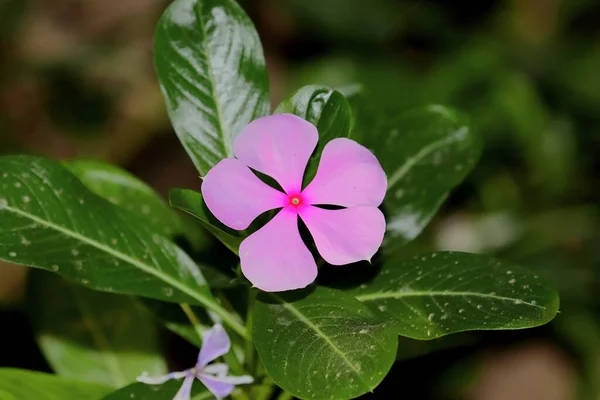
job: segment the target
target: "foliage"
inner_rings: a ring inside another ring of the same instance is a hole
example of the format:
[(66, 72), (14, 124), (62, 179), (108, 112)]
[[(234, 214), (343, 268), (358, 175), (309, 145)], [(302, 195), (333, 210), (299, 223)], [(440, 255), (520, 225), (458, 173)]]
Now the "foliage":
[[(397, 99), (395, 87), (379, 88), (374, 73), (365, 80), (362, 69), (354, 75), (363, 85), (305, 85), (285, 98), (273, 113), (294, 113), (317, 126), (321, 142), (310, 161), (304, 182), (313, 178), (324, 144), (333, 138), (348, 137), (364, 144), (376, 155), (388, 177), (388, 192), (382, 208), (388, 223), (382, 251), (371, 261), (352, 266), (370, 273), (332, 275), (342, 270), (324, 264), (323, 278), (307, 289), (286, 293), (257, 293), (235, 269), (240, 242), (256, 227), (236, 233), (210, 215), (198, 190), (172, 189), (169, 195), (170, 208), (149, 186), (116, 166), (79, 159), (62, 163), (41, 156), (0, 156), (0, 260), (57, 273), (68, 280), (36, 272), (30, 281), (29, 314), (38, 344), (57, 377), (20, 370), (0, 370), (0, 391), (16, 398), (30, 398), (32, 393), (52, 399), (79, 391), (91, 399), (171, 399), (178, 387), (171, 382), (153, 390), (133, 380), (144, 371), (163, 373), (166, 363), (156, 335), (155, 319), (198, 347), (203, 329), (215, 322), (222, 322), (231, 333), (234, 350), (225, 359), (232, 370), (254, 374), (256, 385), (236, 391), (232, 396), (242, 399), (253, 393), (268, 398), (276, 385), (289, 394), (304, 399), (344, 399), (358, 397), (378, 387), (395, 363), (404, 339), (431, 340), (462, 331), (524, 329), (550, 322), (558, 312), (558, 295), (539, 273), (481, 254), (424, 251), (414, 257), (414, 243), (449, 196), (475, 166), (481, 155), (485, 118), (478, 114), (476, 124), (455, 108), (435, 104), (453, 99), (442, 78), (431, 85), (440, 95), (421, 96), (428, 101)], [(174, 0), (158, 22), (154, 50), (157, 75), (173, 128), (201, 177), (223, 158), (231, 157), (233, 140), (246, 123), (268, 114), (270, 95), (262, 47), (251, 20), (234, 0)], [(545, 178), (535, 169), (552, 157), (536, 153), (536, 140), (522, 132), (539, 132), (531, 119), (519, 119), (519, 106), (509, 100), (536, 101), (519, 75), (510, 75), (493, 89), (503, 93), (494, 98), (512, 114), (532, 169), (532, 180)], [(374, 36), (377, 43), (396, 28), (389, 20)], [(417, 86), (414, 80), (391, 73), (395, 85)], [(224, 255), (206, 244), (214, 238), (229, 250)], [(173, 209), (195, 216), (199, 224), (193, 224)], [(194, 399), (211, 398), (208, 392), (197, 389)], [(564, 163), (556, 166), (559, 177), (570, 157), (562, 153)], [(192, 246), (188, 249), (175, 239), (184, 237)], [(446, 67), (464, 72), (463, 65)], [(548, 118), (540, 110), (539, 121)]]

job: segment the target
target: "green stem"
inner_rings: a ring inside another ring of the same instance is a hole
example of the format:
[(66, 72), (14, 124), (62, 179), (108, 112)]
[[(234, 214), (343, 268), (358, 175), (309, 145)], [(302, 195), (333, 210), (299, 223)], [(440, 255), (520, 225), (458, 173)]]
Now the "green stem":
[(254, 304), (256, 296), (256, 291), (252, 289), (249, 289), (248, 294), (248, 300), (246, 320), (246, 330), (248, 333), (249, 337), (246, 341), (245, 353), (246, 357), (246, 364), (252, 373), (255, 374), (256, 373), (255, 362), (255, 350), (253, 342), (252, 334), (253, 320), (253, 313), (252, 311)]
[(199, 338), (202, 339), (204, 331), (202, 328), (202, 325), (191, 308), (188, 304), (183, 303), (179, 305), (183, 311), (190, 322), (191, 323)]
[(294, 396), (288, 392), (283, 391), (282, 394), (281, 392), (277, 398), (277, 400), (293, 400), (294, 398)]
[(249, 340), (249, 334), (245, 327), (238, 319), (222, 306), (215, 302), (209, 304), (205, 304), (207, 308), (214, 312), (217, 315), (230, 327), (245, 340)]

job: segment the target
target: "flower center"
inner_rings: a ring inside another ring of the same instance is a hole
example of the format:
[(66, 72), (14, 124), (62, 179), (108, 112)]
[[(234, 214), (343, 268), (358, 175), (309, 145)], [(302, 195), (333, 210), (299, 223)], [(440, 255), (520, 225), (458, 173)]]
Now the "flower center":
[(296, 195), (289, 195), (289, 204), (295, 207), (297, 207), (301, 205), (303, 201), (302, 198), (303, 197), (299, 194), (294, 194)]

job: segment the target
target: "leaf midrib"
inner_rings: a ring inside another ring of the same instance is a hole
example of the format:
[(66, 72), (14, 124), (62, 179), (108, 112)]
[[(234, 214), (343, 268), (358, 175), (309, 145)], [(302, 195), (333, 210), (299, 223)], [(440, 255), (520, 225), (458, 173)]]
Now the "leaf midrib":
[(362, 302), (373, 301), (393, 298), (397, 299), (407, 297), (424, 297), (445, 296), (468, 297), (476, 297), (485, 298), (503, 301), (519, 302), (519, 304), (523, 304), (537, 308), (544, 309), (547, 308), (521, 299), (475, 292), (463, 291), (458, 292), (444, 291), (423, 291), (401, 292), (393, 292), (388, 291), (384, 292), (374, 292), (355, 296), (356, 299)]
[(117, 251), (95, 240), (86, 237), (78, 233), (24, 211), (8, 206), (2, 208), (22, 216), (42, 225), (60, 232), (81, 242), (107, 253), (132, 265), (145, 272), (158, 278), (168, 284), (176, 288), (182, 292), (197, 300), (202, 304), (213, 309), (216, 304), (187, 286), (181, 284), (178, 281), (154, 268), (143, 263), (127, 255)]
[(204, 36), (204, 40), (201, 40), (201, 50), (203, 51), (207, 61), (207, 68), (208, 80), (210, 84), (210, 88), (214, 101), (218, 127), (219, 132), (221, 136), (223, 149), (226, 157), (231, 157), (233, 156), (229, 140), (223, 125), (222, 113), (219, 99), (217, 95), (216, 83), (215, 76), (212, 65), (212, 60), (206, 44), (208, 35), (205, 28), (206, 25), (204, 19), (203, 10), (196, 7), (193, 7), (194, 12), (199, 22), (200, 28)]
[(456, 140), (456, 132), (464, 128), (457, 129), (455, 133), (449, 136), (433, 142), (423, 148), (415, 155), (407, 159), (405, 163), (396, 170), (388, 180), (388, 191), (404, 178), (413, 167), (423, 159), (436, 150), (441, 147)]
[(359, 372), (338, 346), (330, 340), (328, 336), (299, 310), (290, 303), (287, 302), (276, 294), (270, 293), (271, 296), (275, 299), (285, 308), (297, 317), (302, 322), (306, 324), (310, 328), (317, 333), (317, 335), (323, 339), (340, 357), (354, 373), (358, 379), (369, 392), (371, 389), (370, 385), (363, 379)]

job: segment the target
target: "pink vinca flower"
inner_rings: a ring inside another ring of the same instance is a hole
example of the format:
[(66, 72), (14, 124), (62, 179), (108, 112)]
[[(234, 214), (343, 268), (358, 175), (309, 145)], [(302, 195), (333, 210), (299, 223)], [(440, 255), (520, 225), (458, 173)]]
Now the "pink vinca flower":
[[(307, 187), (302, 189), (303, 176), (310, 157), (317, 145), (318, 131), (312, 124), (294, 115), (280, 114), (260, 118), (246, 126), (235, 140), (234, 153), (237, 158), (227, 158), (215, 165), (204, 178), (201, 190), (207, 206), (216, 218), (232, 229), (244, 231), (258, 215), (268, 210), (281, 209), (273, 219), (242, 242), (239, 250), (242, 272), (258, 289), (271, 292), (291, 290), (305, 287), (314, 281), (317, 275), (316, 262), (301, 238), (298, 228), (298, 215), (307, 226), (323, 259), (336, 266), (371, 259), (381, 245), (385, 230), (385, 218), (377, 207), (382, 203), (387, 187), (386, 176), (376, 157), (367, 149), (353, 140), (342, 138), (332, 139), (324, 148), (316, 175)], [(279, 191), (262, 182), (250, 169), (258, 171), (275, 179), (284, 191)], [(345, 207), (341, 209), (323, 209), (320, 205), (331, 205)]]

